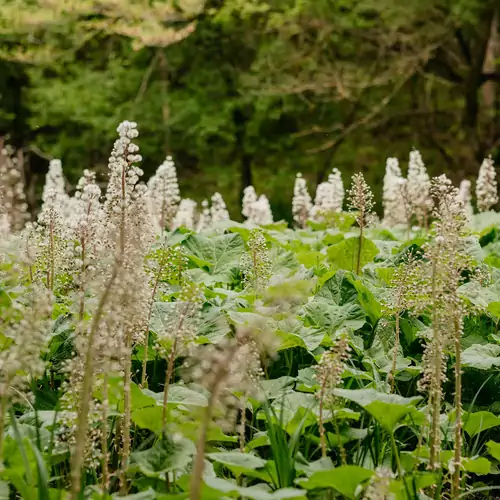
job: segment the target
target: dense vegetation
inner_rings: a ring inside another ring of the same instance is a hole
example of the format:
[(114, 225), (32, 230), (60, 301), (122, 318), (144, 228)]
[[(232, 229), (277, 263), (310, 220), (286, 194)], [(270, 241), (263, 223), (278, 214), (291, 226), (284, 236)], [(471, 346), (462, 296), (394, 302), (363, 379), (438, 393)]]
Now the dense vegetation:
[(175, 2), (135, 0), (2, 0), (0, 12), (0, 136), (8, 135), (9, 142), (29, 156), (25, 162), (30, 208), (36, 207), (48, 159), (55, 157), (64, 160), (66, 175), (73, 189), (84, 168), (94, 168), (104, 174), (115, 124), (130, 117), (140, 123), (144, 134), (145, 172), (148, 177), (168, 152), (177, 160), (181, 187), (186, 194), (200, 202), (206, 189), (221, 192), (232, 212), (236, 213), (243, 188), (251, 184), (268, 196), (279, 219), (288, 217), (288, 201), (292, 195), (290, 177), (300, 170), (311, 183), (322, 182), (334, 165), (347, 174), (362, 170), (379, 197), (385, 159), (389, 155), (403, 157), (413, 146), (421, 151), (433, 175), (446, 172), (455, 183), (474, 176), (482, 159), (490, 154), (499, 161), (499, 8), (497, 0), (180, 0)]
[(418, 151), (411, 151), (408, 175), (404, 177), (394, 157), (387, 160), (381, 221), (373, 212), (375, 199), (361, 174), (354, 174), (345, 200), (341, 173), (336, 170), (320, 185), (313, 204), (304, 177), (297, 176), (291, 210), (295, 229), (274, 220), (267, 200), (247, 187), (243, 201), (244, 223), (232, 222), (220, 194), (216, 193), (198, 214), (192, 201), (180, 196), (174, 163), (169, 157), (145, 186), (142, 182), (136, 123), (122, 122), (110, 158), (107, 190), (102, 196), (95, 173), (86, 170), (73, 197), (67, 195), (60, 161), (52, 160), (43, 191), (43, 205), (35, 223), (28, 221), (19, 157), (6, 147), (0, 157), (0, 484), (0, 498), (49, 499), (69, 498), (206, 499), (386, 499), (494, 497), (498, 486), (499, 440), (500, 294), (500, 215), (490, 209), (499, 201), (493, 160), (484, 160), (475, 186), (477, 215), (472, 208), (470, 182), (455, 188), (445, 175), (430, 179)]

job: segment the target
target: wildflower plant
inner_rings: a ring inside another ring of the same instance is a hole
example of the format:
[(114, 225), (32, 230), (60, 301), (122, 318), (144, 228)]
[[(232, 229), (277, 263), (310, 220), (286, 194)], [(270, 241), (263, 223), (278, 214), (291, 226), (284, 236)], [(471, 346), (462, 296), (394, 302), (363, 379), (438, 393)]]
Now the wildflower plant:
[(364, 230), (373, 220), (374, 197), (362, 174), (358, 173), (352, 177), (352, 184), (350, 189), (348, 192), (348, 207), (352, 210), (356, 212), (356, 221), (360, 229), (359, 243), (356, 264), (356, 273), (359, 274), (361, 270), (361, 259), (363, 244)]
[(405, 201), (404, 192), (401, 185), (407, 182), (402, 176), (397, 158), (388, 158), (386, 164), (386, 171), (383, 183), (383, 194), (384, 224), (390, 227), (407, 223), (407, 218), (405, 212)]
[(430, 192), (431, 186), (430, 178), (420, 153), (417, 149), (410, 152), (407, 180), (407, 194), (413, 215), (420, 227), (428, 228), (429, 218), (433, 207), (433, 200)]
[(252, 288), (256, 294), (260, 293), (267, 285), (271, 276), (271, 267), (272, 265), (264, 233), (259, 228), (251, 231), (248, 241), (248, 251), (242, 255), (241, 266), (244, 277), (243, 283)]
[(476, 191), (477, 205), (479, 212), (484, 212), (489, 210), (498, 203), (498, 189), (496, 177), (496, 172), (494, 163), (491, 157), (489, 157), (484, 159), (480, 167), (476, 185)]
[[(259, 228), (273, 220), (269, 200), (248, 187), (242, 206), (247, 225), (232, 224), (220, 193), (201, 203), (199, 212), (194, 201), (181, 197), (168, 160), (146, 187), (142, 180), (136, 123), (122, 122), (110, 157), (108, 187), (103, 191), (94, 172), (84, 171), (73, 196), (67, 196), (61, 162), (52, 160), (37, 221), (25, 223), (21, 160), (7, 147), (0, 158), (0, 418), (1, 493), (16, 497), (67, 495), (73, 500), (86, 496), (142, 495), (147, 488), (162, 496), (238, 496), (242, 498), (344, 496), (378, 499), (446, 496), (455, 500), (473, 492), (477, 475), (497, 460), (495, 393), (490, 375), (498, 366), (497, 232), (494, 213), (478, 218), (470, 208), (470, 182), (464, 180), (458, 190), (445, 175), (430, 180), (418, 152), (412, 152), (408, 179), (404, 179), (395, 159), (388, 160), (383, 197), (385, 215), (381, 224), (373, 220), (374, 196), (359, 173), (348, 193), (350, 214), (342, 214), (344, 192), (340, 173), (335, 169), (318, 188), (313, 209), (304, 179), (299, 178), (292, 212), (300, 232), (278, 226)], [(482, 211), (494, 208), (491, 163), (483, 168)], [(359, 247), (354, 249), (351, 226), (355, 217), (360, 230)], [(462, 385), (462, 371), (471, 387), (484, 387), (479, 396)], [(494, 475), (480, 475), (485, 488), (495, 487)], [(413, 224), (428, 228), (410, 240)], [(407, 234), (383, 229), (407, 224)], [(350, 421), (340, 434), (340, 418)], [(357, 274), (351, 271), (358, 250)]]
[(292, 205), (292, 214), (295, 222), (299, 228), (304, 228), (309, 217), (309, 213), (312, 207), (311, 197), (310, 196), (307, 187), (307, 181), (303, 178), (301, 173), (298, 173), (295, 181)]
[(167, 228), (171, 228), (181, 200), (175, 164), (171, 156), (167, 156), (166, 160), (160, 165), (155, 173), (148, 182), (148, 191), (150, 206), (150, 210), (156, 231), (160, 232)]
[[(349, 358), (349, 354), (351, 350), (349, 343), (349, 337), (347, 333), (343, 333), (335, 343), (329, 350), (322, 354), (316, 370), (316, 378), (320, 387), (317, 396), (319, 400), (319, 424), (320, 444), (322, 457), (326, 457), (327, 453), (324, 420), (324, 410), (326, 405), (332, 406), (334, 399), (332, 395), (332, 390), (336, 388), (341, 384), (342, 378), (345, 368), (345, 363)], [(341, 454), (343, 463), (346, 463), (345, 451), (341, 443), (338, 425), (335, 419), (336, 431), (339, 441), (339, 447)]]

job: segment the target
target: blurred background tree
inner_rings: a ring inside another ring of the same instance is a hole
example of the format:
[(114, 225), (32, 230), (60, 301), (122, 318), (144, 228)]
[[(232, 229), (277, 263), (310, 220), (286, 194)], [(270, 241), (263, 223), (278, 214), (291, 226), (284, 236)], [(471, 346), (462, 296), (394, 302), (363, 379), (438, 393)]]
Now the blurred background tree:
[(500, 160), (500, 38), (499, 25), (500, 3), (493, 0), (258, 0), (3, 0), (0, 12), (0, 133), (28, 154), (27, 175), (33, 193), (46, 169), (46, 158), (61, 157), (69, 183), (74, 185), (83, 168), (92, 167), (103, 173), (118, 121), (129, 119), (138, 121), (146, 173), (150, 174), (169, 152), (177, 162), (182, 193), (199, 201), (217, 189), (224, 195), (234, 219), (238, 219), (241, 190), (250, 183), (269, 196), (276, 216), (288, 218), (294, 174), (301, 170), (312, 188), (337, 166), (346, 177), (360, 169), (376, 190), (380, 190), (386, 156), (397, 156), (404, 165), (411, 147), (419, 148), (432, 172), (446, 172), (455, 180), (474, 176), (485, 154)]

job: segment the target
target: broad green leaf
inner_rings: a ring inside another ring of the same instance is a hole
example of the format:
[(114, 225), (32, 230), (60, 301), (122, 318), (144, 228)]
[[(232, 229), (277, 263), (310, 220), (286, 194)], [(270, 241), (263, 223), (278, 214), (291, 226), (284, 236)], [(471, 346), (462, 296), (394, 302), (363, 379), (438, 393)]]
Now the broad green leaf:
[(324, 300), (315, 300), (303, 307), (308, 322), (315, 326), (324, 329), (327, 333), (332, 334), (342, 327), (351, 328), (354, 330), (358, 330), (365, 324), (366, 320), (365, 313), (359, 304), (355, 303), (348, 303), (341, 306), (329, 303)]
[(268, 486), (263, 484), (247, 487), (242, 487), (228, 480), (215, 477), (205, 477), (204, 482), (206, 485), (227, 495), (230, 494), (232, 498), (240, 496), (255, 500), (283, 500), (287, 499), (302, 500), (306, 500), (305, 492), (294, 488), (286, 488), (277, 490), (272, 492)]
[(494, 442), (496, 441), (489, 440), (486, 444), (489, 454), (496, 459), (500, 461), (500, 443)]
[[(125, 500), (153, 500), (157, 498), (158, 498), (157, 493), (151, 488), (146, 489), (148, 490), (123, 496), (115, 496), (114, 494), (112, 498), (119, 498)], [(91, 497), (93, 498), (97, 498), (97, 496), (95, 497)]]
[(494, 302), (490, 302), (488, 305), (487, 309), (489, 313), (493, 316), (497, 318), (500, 318), (500, 302), (496, 301)]
[(207, 458), (208, 458), (224, 465), (230, 469), (236, 476), (243, 474), (247, 474), (257, 469), (261, 469), (265, 467), (267, 461), (255, 455), (248, 453), (242, 453), (238, 450), (234, 450), (236, 451), (212, 453), (207, 454)]
[(406, 474), (403, 479), (396, 479), (391, 482), (390, 491), (395, 495), (397, 500), (408, 500), (407, 490), (410, 494), (410, 498), (430, 498), (428, 497), (420, 496), (423, 489), (431, 486), (437, 483), (438, 477), (437, 473), (425, 472), (423, 473)]
[(131, 462), (130, 467), (138, 470), (146, 476), (149, 477), (165, 479), (165, 473), (173, 471), (180, 471), (186, 468), (190, 464), (195, 451), (195, 446), (193, 442), (187, 439), (183, 438), (179, 440), (172, 440), (162, 439), (151, 448), (143, 451), (136, 451), (131, 454)]
[(375, 472), (355, 465), (346, 465), (330, 470), (325, 470), (314, 472), (308, 479), (299, 479), (296, 481), (300, 486), (309, 490), (321, 488), (321, 489), (330, 488), (334, 489), (349, 499), (356, 499), (356, 488), (371, 478)]
[(335, 274), (325, 281), (316, 294), (315, 299), (324, 299), (329, 302), (339, 305), (343, 305), (349, 303), (356, 302), (358, 294), (358, 292), (350, 279), (352, 275), (344, 270), (337, 270)]
[(226, 318), (221, 308), (216, 306), (212, 306), (207, 309), (202, 311), (202, 315), (197, 329), (198, 339), (202, 338), (202, 339), (215, 344), (217, 343), (228, 334), (231, 330)]
[(336, 396), (356, 402), (372, 415), (387, 431), (392, 432), (397, 423), (407, 414), (416, 410), (415, 404), (423, 398), (418, 396), (407, 398), (397, 395), (378, 392), (373, 389), (361, 389), (357, 390), (339, 389), (335, 389), (333, 392)]
[(352, 282), (358, 294), (358, 300), (366, 314), (370, 319), (372, 324), (375, 325), (381, 316), (381, 306), (380, 301), (376, 300), (372, 292), (363, 284), (361, 280), (357, 279)]
[(186, 249), (188, 257), (197, 267), (205, 268), (212, 277), (214, 282), (228, 283), (232, 281), (239, 268), (240, 258), (245, 249), (244, 242), (240, 235), (232, 233), (215, 236), (207, 236), (199, 234), (189, 236), (181, 243)]
[(281, 350), (298, 346), (303, 347), (308, 350), (311, 351), (315, 350), (321, 343), (325, 336), (325, 332), (316, 328), (307, 327), (298, 319), (294, 317), (287, 317), (285, 320), (277, 322), (277, 333), (283, 342), (277, 350)]
[(470, 437), (473, 437), (481, 432), (489, 429), (495, 427), (500, 426), (500, 417), (495, 415), (490, 412), (486, 411), (478, 411), (480, 412), (469, 413), (465, 412), (462, 419), (464, 429)]
[(489, 370), (494, 367), (496, 368), (500, 367), (500, 345), (490, 344), (474, 344), (462, 353), (462, 366), (483, 370)]
[[(358, 252), (360, 241), (360, 237), (352, 237), (342, 241), (339, 243), (328, 248), (327, 253), (329, 259), (336, 268), (340, 269), (344, 269), (352, 271), (356, 270)], [(379, 254), (379, 250), (373, 242), (367, 238), (363, 236), (360, 263), (361, 268), (372, 261)]]
[[(182, 384), (171, 384), (169, 388), (168, 397), (168, 403), (171, 404), (193, 406), (206, 406), (208, 403), (207, 397), (203, 394), (192, 389)], [(157, 393), (144, 389), (143, 393), (148, 396), (154, 398), (157, 404), (163, 406), (163, 392)]]
[(487, 459), (482, 457), (469, 458), (467, 457), (463, 459), (463, 467), (467, 472), (471, 472), (480, 475), (486, 475), (490, 473), (491, 466), (491, 462)]
[(163, 408), (159, 406), (149, 406), (151, 407), (142, 408), (132, 411), (131, 417), (134, 424), (143, 429), (147, 429), (157, 434), (160, 434), (162, 430), (162, 420)]

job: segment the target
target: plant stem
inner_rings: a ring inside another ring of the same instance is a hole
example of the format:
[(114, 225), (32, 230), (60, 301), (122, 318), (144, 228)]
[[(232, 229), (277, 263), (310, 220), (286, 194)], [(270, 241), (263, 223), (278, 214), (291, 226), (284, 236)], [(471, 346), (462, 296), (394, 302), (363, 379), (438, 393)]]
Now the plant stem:
[(395, 319), (395, 340), (393, 356), (392, 365), (391, 370), (389, 375), (391, 384), (391, 393), (393, 393), (395, 388), (395, 374), (397, 366), (397, 356), (399, 347), (400, 335), (400, 313), (397, 309)]
[(455, 432), (454, 455), (454, 469), (452, 482), (451, 497), (454, 500), (458, 499), (460, 495), (460, 484), (461, 474), (460, 469), (461, 465), (462, 431), (462, 424), (461, 420), (462, 416), (462, 401), (461, 394), (462, 390), (461, 369), (461, 348), (460, 343), (462, 330), (461, 325), (461, 318), (455, 316), (454, 326), (455, 330), (455, 413)]
[(239, 440), (240, 452), (244, 454), (245, 448), (245, 437), (246, 415), (246, 401), (247, 403), (246, 397), (243, 397), (241, 410), (240, 428), (239, 431)]
[(340, 429), (338, 423), (338, 421), (335, 415), (333, 415), (333, 421), (338, 442), (339, 452), (340, 450), (341, 461), (342, 465), (347, 465), (347, 458), (344, 446), (343, 446), (340, 434)]
[(3, 450), (4, 430), (4, 422), (6, 413), (7, 405), (7, 398), (8, 397), (4, 396), (0, 398), (0, 469), (2, 468), (3, 464)]
[(432, 340), (433, 346), (433, 354), (434, 358), (433, 363), (434, 372), (432, 376), (429, 392), (429, 406), (431, 413), (430, 447), (429, 464), (429, 468), (432, 470), (436, 468), (436, 463), (438, 459), (438, 446), (440, 427), (441, 380), (442, 366), (442, 351), (441, 332), (438, 325), (437, 302), (437, 257), (435, 255), (432, 266), (432, 293), (433, 315), (433, 336)]
[(108, 463), (109, 459), (108, 444), (108, 409), (109, 405), (108, 396), (108, 374), (105, 372), (103, 382), (103, 391), (102, 414), (102, 435), (101, 439), (102, 455), (102, 488), (105, 493), (108, 493), (109, 483), (109, 474)]
[(324, 397), (326, 382), (326, 377), (322, 384), (320, 392), (319, 411), (319, 428), (320, 440), (321, 452), (322, 458), (326, 458), (327, 454), (325, 435), (324, 420), (323, 416), (324, 408)]
[(130, 453), (131, 440), (130, 439), (131, 417), (131, 371), (132, 337), (132, 332), (129, 328), (126, 333), (126, 353), (124, 377), (124, 413), (123, 436), (123, 448), (120, 481), (120, 494), (127, 494), (126, 470)]
[(49, 233), (49, 260), (50, 268), (48, 278), (48, 286), (50, 290), (53, 290), (54, 284), (55, 262), (54, 264), (55, 255), (54, 230), (54, 226), (53, 217), (51, 217)]
[(360, 233), (358, 249), (357, 255), (356, 268), (356, 274), (359, 275), (361, 268), (361, 258), (362, 252), (363, 236), (364, 224), (362, 220), (360, 223)]
[(175, 363), (175, 359), (177, 347), (177, 338), (176, 338), (173, 345), (168, 359), (167, 366), (165, 381), (163, 397), (162, 427), (163, 432), (164, 436), (166, 434), (167, 416), (167, 409), (169, 388), (172, 377), (174, 367)]
[(82, 263), (81, 267), (80, 286), (80, 294), (79, 315), (79, 322), (83, 321), (85, 308), (85, 268), (86, 270), (85, 263), (85, 239), (82, 237), (80, 242), (82, 250), (81, 253), (81, 257)]
[(144, 350), (144, 354), (142, 366), (141, 385), (143, 388), (146, 383), (147, 369), (148, 355), (149, 333), (149, 326), (152, 314), (152, 311), (157, 290), (160, 276), (163, 270), (161, 266), (156, 276), (153, 289), (151, 297), (148, 315), (148, 319), (145, 333)]
[(71, 476), (72, 480), (71, 495), (71, 500), (77, 500), (79, 495), (81, 484), (81, 477), (88, 426), (88, 415), (90, 407), (91, 390), (94, 377), (93, 369), (94, 351), (94, 341), (101, 318), (113, 284), (117, 277), (119, 268), (121, 264), (121, 260), (116, 258), (111, 275), (100, 298), (92, 323), (89, 335), (87, 341), (87, 349), (85, 357), (84, 374), (80, 398), (80, 404), (79, 408), (75, 441), (75, 449), (71, 463)]
[(201, 496), (201, 485), (204, 468), (204, 454), (205, 444), (208, 428), (212, 418), (213, 405), (215, 404), (214, 392), (210, 396), (207, 407), (206, 407), (197, 444), (196, 451), (195, 462), (193, 468), (191, 477), (190, 500), (200, 500)]

